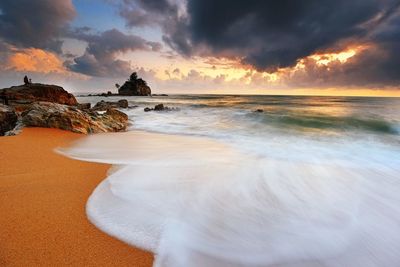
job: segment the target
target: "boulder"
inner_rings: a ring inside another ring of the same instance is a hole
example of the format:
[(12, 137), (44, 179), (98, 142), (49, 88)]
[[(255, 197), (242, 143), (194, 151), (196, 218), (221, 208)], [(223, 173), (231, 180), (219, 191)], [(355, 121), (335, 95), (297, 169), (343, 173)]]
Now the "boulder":
[(4, 136), (6, 132), (10, 131), (11, 130), (16, 126), (18, 118), (16, 113), (14, 109), (12, 107), (1, 104), (0, 105), (0, 136)]
[(74, 105), (78, 104), (78, 103), (74, 96), (59, 86), (42, 84), (36, 83), (32, 83), (34, 84), (29, 84), (17, 86), (13, 86), (9, 88), (0, 89), (0, 94), (3, 99), (7, 99), (8, 101), (17, 100), (45, 101), (68, 105)]
[(126, 99), (122, 99), (117, 102), (119, 106), (119, 107), (124, 108), (128, 108), (128, 101)]
[(151, 90), (144, 80), (140, 79), (136, 79), (138, 80), (130, 80), (125, 82), (118, 90), (119, 95), (132, 96), (150, 96), (151, 94)]
[(125, 131), (128, 124), (128, 116), (120, 111), (109, 109), (103, 115), (93, 111), (84, 111), (75, 106), (71, 106), (47, 102), (36, 102), (31, 105), (30, 109), (22, 113), (22, 121), (24, 125), (34, 127), (39, 127), (56, 128), (84, 134), (92, 133)]
[(158, 104), (154, 107), (154, 111), (161, 111), (166, 109), (163, 104)]
[(128, 101), (125, 99), (123, 99), (116, 102), (110, 102), (102, 100), (95, 105), (92, 109), (92, 110), (99, 111), (104, 111), (111, 108), (128, 108)]
[(179, 111), (180, 109), (178, 108), (165, 106), (162, 104), (158, 104), (153, 108), (145, 107), (144, 110), (145, 112), (154, 111)]

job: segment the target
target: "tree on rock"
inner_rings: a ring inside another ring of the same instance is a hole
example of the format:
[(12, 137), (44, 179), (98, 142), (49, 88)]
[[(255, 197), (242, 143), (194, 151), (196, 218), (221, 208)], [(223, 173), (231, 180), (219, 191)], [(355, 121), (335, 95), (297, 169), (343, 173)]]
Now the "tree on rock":
[(133, 82), (137, 81), (138, 77), (136, 72), (133, 72), (130, 76), (129, 81)]
[(150, 96), (151, 94), (151, 90), (146, 81), (141, 78), (139, 78), (136, 72), (133, 72), (130, 76), (129, 78), (122, 86), (118, 88), (118, 92), (120, 95), (133, 96)]

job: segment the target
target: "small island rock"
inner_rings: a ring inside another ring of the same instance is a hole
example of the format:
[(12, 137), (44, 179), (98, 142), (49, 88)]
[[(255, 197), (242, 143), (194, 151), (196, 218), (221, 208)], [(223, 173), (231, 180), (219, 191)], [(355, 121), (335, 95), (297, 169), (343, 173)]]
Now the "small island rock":
[(125, 82), (122, 86), (118, 88), (118, 91), (119, 95), (132, 96), (150, 96), (151, 94), (151, 90), (150, 88), (144, 80), (140, 78), (138, 78), (136, 72), (133, 72), (128, 81)]

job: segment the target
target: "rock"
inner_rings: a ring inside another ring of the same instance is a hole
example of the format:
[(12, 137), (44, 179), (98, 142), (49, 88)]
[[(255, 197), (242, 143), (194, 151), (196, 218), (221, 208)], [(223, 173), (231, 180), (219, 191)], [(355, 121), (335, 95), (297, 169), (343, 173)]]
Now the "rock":
[[(109, 124), (110, 127), (114, 127), (115, 123), (118, 122), (121, 124), (127, 125), (128, 117), (128, 115), (118, 110), (114, 109), (108, 109), (105, 114), (107, 116), (112, 119)], [(118, 127), (113, 130), (117, 131), (120, 131), (120, 128)], [(104, 124), (106, 121), (107, 120), (104, 120)], [(126, 127), (126, 125), (124, 129), (125, 131)]]
[(157, 104), (154, 108), (155, 111), (160, 111), (165, 110), (165, 108), (163, 104)]
[(80, 103), (76, 105), (78, 106), (77, 107), (82, 110), (86, 110), (91, 108), (91, 103)]
[(118, 88), (118, 91), (119, 95), (136, 96), (150, 96), (151, 94), (151, 90), (150, 88), (145, 81), (137, 76), (136, 72), (132, 73), (128, 81), (125, 82), (122, 86)]
[(29, 109), (22, 114), (22, 121), (26, 126), (37, 127), (57, 128), (83, 134), (105, 132), (125, 131), (128, 124), (128, 116), (122, 112), (112, 109), (107, 110), (103, 115), (93, 111), (84, 111), (75, 106), (71, 106), (47, 102), (34, 102)]
[(117, 102), (119, 106), (119, 107), (124, 108), (128, 108), (128, 101), (126, 99), (122, 99)]
[(15, 111), (12, 107), (1, 104), (0, 105), (0, 136), (4, 136), (6, 132), (10, 131), (11, 130), (16, 126), (18, 119), (17, 115)]
[(74, 96), (59, 86), (42, 84), (36, 83), (24, 85), (17, 86), (13, 86), (9, 88), (0, 89), (0, 94), (3, 98), (5, 97), (8, 101), (17, 100), (45, 101), (68, 105), (74, 105), (78, 104), (78, 103)]
[(104, 111), (111, 108), (128, 108), (128, 101), (125, 99), (123, 99), (116, 102), (110, 102), (102, 100), (95, 105), (92, 109), (92, 110), (99, 111)]
[(178, 111), (181, 109), (177, 108), (164, 106), (163, 104), (157, 104), (154, 108), (150, 108), (148, 107), (144, 108), (145, 113), (146, 112), (153, 111)]
[(13, 107), (17, 113), (21, 113), (30, 108), (30, 107), (34, 101), (30, 100), (10, 100), (9, 103), (9, 105)]
[(261, 113), (265, 111), (262, 109), (258, 109), (253, 112)]

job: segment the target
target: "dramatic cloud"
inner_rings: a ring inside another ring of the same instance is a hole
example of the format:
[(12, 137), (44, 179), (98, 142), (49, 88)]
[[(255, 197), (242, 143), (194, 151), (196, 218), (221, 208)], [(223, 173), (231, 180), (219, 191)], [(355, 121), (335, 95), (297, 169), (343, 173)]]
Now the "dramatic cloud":
[(121, 76), (126, 76), (131, 71), (130, 62), (116, 58), (121, 54), (126, 52), (139, 50), (158, 51), (161, 49), (161, 44), (154, 42), (150, 42), (138, 36), (125, 34), (115, 29), (109, 30), (99, 34), (92, 34), (86, 29), (79, 29), (69, 33), (71, 37), (88, 43), (85, 53), (81, 56), (76, 58), (71, 61), (66, 62), (66, 65), (70, 70), (92, 76), (106, 77)]
[(309, 0), (305, 1), (287, 0), (278, 1), (264, 0), (231, 1), (227, 0), (187, 0), (185, 6), (183, 1), (154, 1), (124, 0), (121, 9), (121, 14), (126, 20), (128, 26), (136, 27), (157, 25), (163, 30), (165, 43), (184, 56), (211, 56), (235, 59), (260, 71), (274, 72), (280, 69), (296, 66), (300, 60), (316, 53), (326, 53), (337, 52), (357, 43), (373, 44), (361, 54), (355, 56), (348, 64), (332, 66), (328, 69), (322, 66), (310, 65), (312, 61), (307, 62), (308, 77), (312, 83), (313, 75), (322, 76), (327, 85), (339, 84), (344, 85), (348, 83), (362, 85), (398, 84), (400, 80), (399, 69), (400, 64), (399, 23), (399, 0), (340, 0), (336, 1), (326, 0)]
[(17, 46), (27, 48), (31, 47), (49, 49), (60, 53), (62, 43), (59, 38), (62, 35), (63, 29), (67, 24), (75, 15), (75, 10), (71, 0), (0, 0), (0, 38), (9, 43)]
[(126, 21), (126, 25), (129, 27), (157, 26), (161, 28), (164, 34), (162, 40), (175, 50), (184, 55), (187, 56), (191, 55), (193, 48), (188, 35), (188, 26), (189, 22), (186, 7), (186, 1), (174, 0), (122, 0), (120, 6), (120, 14)]

